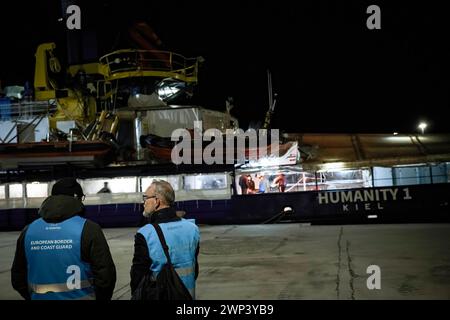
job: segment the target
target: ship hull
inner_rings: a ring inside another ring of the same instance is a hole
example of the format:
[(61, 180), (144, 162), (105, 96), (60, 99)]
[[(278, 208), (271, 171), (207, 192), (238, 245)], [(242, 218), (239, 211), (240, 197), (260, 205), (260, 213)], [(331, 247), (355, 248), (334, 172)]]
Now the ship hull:
[(14, 168), (22, 166), (41, 165), (50, 165), (67, 164), (91, 167), (103, 167), (110, 163), (114, 160), (114, 152), (112, 144), (102, 141), (61, 141), (47, 142), (43, 142), (4, 144), (0, 144), (0, 158), (1, 164), (0, 168)]
[[(429, 222), (450, 222), (450, 184), (434, 184), (432, 185), (420, 185), (340, 190), (279, 193), (233, 196), (229, 199), (209, 200), (196, 200), (180, 201), (176, 203), (176, 209), (186, 212), (185, 219), (195, 219), (197, 224), (251, 224), (285, 222), (301, 222), (317, 224), (335, 223), (339, 224), (352, 223)], [(107, 204), (87, 205), (85, 217), (97, 222), (103, 227), (137, 227), (145, 223), (142, 213), (142, 205), (137, 203), (123, 203), (121, 204)], [(0, 229), (5, 230), (19, 230), (38, 217), (38, 209), (16, 209), (0, 209)]]

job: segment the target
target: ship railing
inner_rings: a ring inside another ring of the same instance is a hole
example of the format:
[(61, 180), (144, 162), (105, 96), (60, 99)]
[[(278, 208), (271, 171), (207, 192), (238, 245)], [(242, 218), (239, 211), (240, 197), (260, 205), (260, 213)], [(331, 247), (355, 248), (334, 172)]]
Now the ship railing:
[(150, 76), (164, 78), (172, 78), (187, 82), (197, 82), (198, 66), (199, 58), (187, 58), (181, 55), (169, 51), (149, 50), (141, 50), (125, 49), (113, 52), (100, 58), (100, 64), (103, 65), (106, 74), (105, 76), (107, 80), (113, 80), (130, 77), (145, 76)]
[(10, 103), (4, 103), (0, 104), (0, 120), (12, 120), (18, 118), (29, 118), (33, 117), (37, 115), (43, 115), (48, 114), (56, 110), (56, 104), (53, 104), (46, 101), (24, 101), (26, 102)]
[[(10, 191), (11, 184), (0, 184), (0, 209), (29, 208), (39, 208), (42, 203), (51, 193), (51, 187), (47, 191), (45, 195), (33, 196), (28, 195), (28, 191), (26, 191), (31, 183), (22, 182), (20, 187), (22, 191), (20, 195), (13, 195)], [(142, 192), (123, 192), (119, 193), (88, 194), (82, 204), (87, 206), (102, 205), (134, 204), (138, 205), (142, 205)], [(208, 200), (230, 199), (231, 193), (227, 190), (223, 189), (221, 190), (205, 190), (187, 191), (181, 190), (179, 197), (177, 194), (177, 201)], [(5, 195), (6, 188), (8, 188), (7, 192), (8, 196)]]
[(0, 105), (0, 121), (2, 126), (0, 132), (0, 143), (2, 144), (15, 143), (19, 136), (22, 136), (22, 139), (26, 140), (32, 133), (35, 128), (50, 114), (57, 109), (56, 102), (48, 101), (23, 101), (12, 103), (8, 100), (3, 99)]

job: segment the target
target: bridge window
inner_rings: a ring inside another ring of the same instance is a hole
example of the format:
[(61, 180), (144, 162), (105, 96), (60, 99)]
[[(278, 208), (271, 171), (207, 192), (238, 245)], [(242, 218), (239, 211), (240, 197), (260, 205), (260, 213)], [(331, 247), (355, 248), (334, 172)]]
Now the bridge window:
[(222, 189), (227, 188), (227, 174), (209, 174), (207, 175), (190, 175), (184, 177), (184, 190), (207, 190)]
[(143, 192), (147, 191), (146, 190), (151, 184), (154, 180), (164, 180), (170, 183), (175, 192), (179, 190), (180, 178), (179, 176), (154, 176), (152, 177), (145, 177), (141, 178), (142, 193)]
[(27, 192), (27, 197), (32, 198), (38, 198), (40, 197), (44, 198), (48, 196), (48, 183), (44, 183), (35, 182), (26, 184)]
[(137, 177), (123, 177), (121, 178), (110, 178), (90, 179), (84, 180), (79, 183), (82, 185), (83, 190), (86, 195), (101, 194), (131, 193), (137, 192)]
[(12, 198), (22, 198), (23, 196), (23, 188), (22, 184), (10, 184), (9, 187), (9, 197)]

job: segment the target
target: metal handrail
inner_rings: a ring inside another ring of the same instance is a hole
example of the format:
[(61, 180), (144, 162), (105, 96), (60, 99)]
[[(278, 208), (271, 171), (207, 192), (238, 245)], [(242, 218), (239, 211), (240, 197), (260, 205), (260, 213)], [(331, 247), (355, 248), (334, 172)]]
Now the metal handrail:
[(1, 120), (9, 120), (10, 118), (14, 118), (27, 116), (31, 116), (43, 114), (46, 114), (52, 111), (56, 110), (56, 105), (49, 104), (47, 101), (34, 101), (30, 102), (23, 102), (6, 104), (0, 104), (0, 116)]
[(160, 72), (162, 76), (165, 73), (171, 73), (183, 77), (197, 77), (198, 67), (198, 58), (187, 58), (181, 55), (169, 51), (149, 50), (142, 50), (124, 49), (113, 52), (101, 57), (99, 60), (102, 65), (106, 68), (108, 76), (106, 77), (112, 77), (116, 74), (126, 72)]

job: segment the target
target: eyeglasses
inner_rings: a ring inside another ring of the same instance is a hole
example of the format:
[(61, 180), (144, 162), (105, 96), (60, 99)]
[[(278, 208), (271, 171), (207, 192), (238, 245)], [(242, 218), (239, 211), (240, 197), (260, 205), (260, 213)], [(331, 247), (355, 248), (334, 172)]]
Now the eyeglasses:
[(143, 197), (143, 201), (145, 202), (147, 200), (151, 198), (157, 198), (157, 196), (156, 195), (150, 196), (148, 196), (144, 194), (142, 197)]

